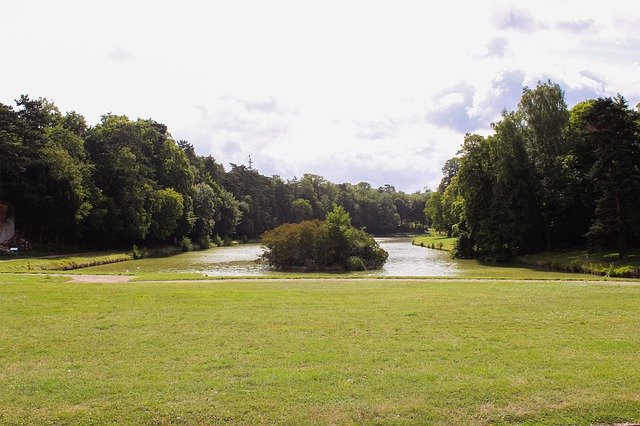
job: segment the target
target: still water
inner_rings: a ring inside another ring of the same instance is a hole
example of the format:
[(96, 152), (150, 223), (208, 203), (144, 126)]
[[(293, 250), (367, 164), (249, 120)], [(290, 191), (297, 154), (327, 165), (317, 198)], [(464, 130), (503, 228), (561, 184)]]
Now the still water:
[[(459, 272), (457, 264), (448, 252), (434, 250), (412, 245), (410, 238), (377, 238), (378, 243), (389, 253), (389, 257), (382, 270), (372, 271), (357, 274), (381, 276), (454, 276)], [(198, 272), (213, 276), (252, 276), (265, 275), (271, 272), (259, 259), (263, 251), (259, 244), (246, 244), (227, 247), (222, 247), (202, 252), (194, 259), (186, 272)]]

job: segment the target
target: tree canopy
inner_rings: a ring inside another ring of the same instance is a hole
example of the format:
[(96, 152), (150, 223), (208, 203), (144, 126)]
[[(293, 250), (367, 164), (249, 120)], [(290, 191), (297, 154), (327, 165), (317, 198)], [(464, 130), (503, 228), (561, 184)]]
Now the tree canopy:
[(466, 134), (459, 156), (448, 161), (443, 170), (444, 176), (438, 189), (427, 198), (425, 216), (435, 229), (458, 237), (456, 255), (460, 257), (478, 257), (490, 260), (508, 260), (519, 254), (585, 244), (593, 248), (604, 244), (615, 245), (621, 257), (626, 257), (627, 246), (640, 244), (640, 150), (639, 113), (628, 107), (622, 96), (583, 101), (568, 110), (560, 87), (556, 83), (539, 83), (534, 89), (525, 88), (517, 110), (512, 112), (504, 111), (500, 120), (492, 125), (493, 133), (487, 136)]
[(308, 174), (289, 180), (261, 174), (250, 165), (230, 164), (228, 171), (212, 156), (199, 155), (192, 144), (185, 140), (175, 141), (165, 125), (151, 119), (131, 119), (123, 115), (105, 114), (95, 126), (88, 126), (84, 117), (76, 112), (61, 113), (53, 103), (43, 98), (33, 99), (25, 95), (16, 101), (15, 107), (0, 103), (0, 202), (11, 205), (16, 214), (17, 228), (22, 235), (36, 243), (96, 247), (126, 246), (135, 243), (179, 243), (185, 236), (206, 246), (208, 240), (218, 237), (256, 238), (280, 224), (325, 218), (334, 204), (342, 205), (353, 219), (354, 224), (376, 234), (389, 234), (423, 229), (426, 224), (423, 213), (427, 193), (405, 194), (389, 185), (376, 189), (367, 183), (351, 184), (335, 184), (318, 175)]

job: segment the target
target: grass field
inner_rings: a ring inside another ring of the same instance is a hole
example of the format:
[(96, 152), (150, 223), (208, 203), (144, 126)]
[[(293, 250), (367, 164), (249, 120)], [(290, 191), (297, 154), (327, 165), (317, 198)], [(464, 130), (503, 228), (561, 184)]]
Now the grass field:
[(0, 283), (0, 424), (117, 423), (197, 424), (202, 423), (427, 423), (478, 424), (497, 423), (603, 424), (640, 421), (640, 332), (640, 285), (618, 283), (485, 281), (465, 282), (453, 280), (250, 280), (244, 281), (84, 284), (65, 283), (62, 277), (1, 274)]
[(438, 234), (434, 234), (419, 236), (413, 238), (411, 242), (415, 245), (418, 245), (429, 248), (448, 251), (452, 251), (457, 238), (453, 237), (447, 237), (446, 235)]

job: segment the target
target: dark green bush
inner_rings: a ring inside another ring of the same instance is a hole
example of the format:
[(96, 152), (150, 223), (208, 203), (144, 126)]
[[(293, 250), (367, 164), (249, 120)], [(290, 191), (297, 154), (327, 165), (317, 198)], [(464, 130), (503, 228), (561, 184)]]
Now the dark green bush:
[(206, 249), (210, 248), (212, 244), (211, 239), (209, 236), (210, 235), (206, 235), (202, 237), (198, 243), (200, 247), (200, 249)]
[(185, 236), (184, 238), (183, 236), (181, 243), (181, 247), (182, 251), (187, 252), (191, 251), (193, 250), (193, 246), (192, 241), (189, 237)]
[[(379, 247), (372, 236), (362, 230), (351, 226), (349, 214), (340, 207), (336, 207), (329, 214), (326, 221), (313, 220), (292, 224), (285, 224), (267, 232), (262, 237), (262, 244), (268, 249), (263, 256), (271, 266), (277, 269), (317, 270), (352, 270), (356, 265), (361, 270), (381, 268), (388, 256), (387, 252)], [(358, 258), (360, 262), (348, 260), (352, 258)]]
[(214, 237), (213, 242), (215, 245), (219, 247), (223, 245), (223, 241), (222, 240), (218, 234), (217, 233)]
[(347, 262), (346, 269), (350, 271), (362, 271), (366, 270), (365, 264), (364, 263), (362, 259), (356, 256), (352, 256), (347, 259)]
[(140, 249), (134, 244), (132, 248), (132, 258), (135, 260), (140, 259), (144, 256), (143, 255)]

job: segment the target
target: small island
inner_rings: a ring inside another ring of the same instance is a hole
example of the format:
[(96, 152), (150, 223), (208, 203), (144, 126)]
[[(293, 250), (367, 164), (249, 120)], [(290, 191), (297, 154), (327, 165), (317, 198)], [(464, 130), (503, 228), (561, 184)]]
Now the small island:
[(334, 205), (333, 210), (327, 214), (326, 220), (310, 220), (297, 223), (290, 223), (281, 225), (263, 234), (261, 242), (265, 246), (266, 250), (263, 257), (272, 268), (280, 270), (313, 271), (360, 271), (376, 269), (381, 269), (388, 257), (388, 253), (378, 245), (372, 236), (363, 230), (352, 226), (350, 215), (343, 207)]

